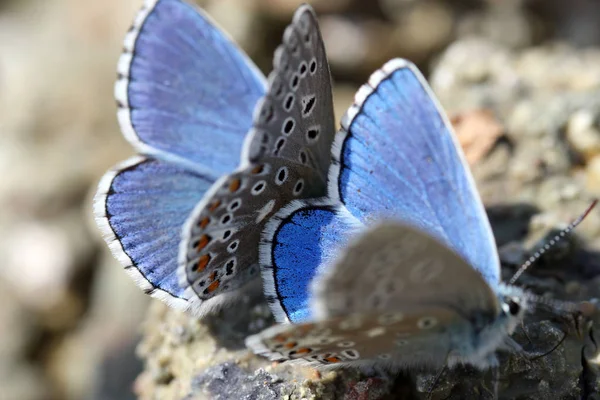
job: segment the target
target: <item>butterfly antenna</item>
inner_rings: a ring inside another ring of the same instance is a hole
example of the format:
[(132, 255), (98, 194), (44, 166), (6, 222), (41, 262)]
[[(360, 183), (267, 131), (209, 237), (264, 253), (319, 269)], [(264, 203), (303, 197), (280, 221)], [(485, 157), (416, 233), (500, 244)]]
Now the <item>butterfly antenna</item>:
[(558, 300), (539, 296), (529, 292), (526, 296), (528, 302), (532, 303), (536, 306), (543, 305), (551, 309), (556, 311), (560, 311), (568, 314), (574, 312), (577, 308), (574, 303), (565, 302)]
[(513, 285), (525, 271), (547, 251), (567, 235), (584, 220), (587, 215), (591, 212), (598, 202), (597, 198), (591, 204), (582, 214), (558, 234), (555, 236), (540, 249), (533, 254), (519, 269), (512, 277), (509, 281), (509, 284)]
[(433, 395), (433, 392), (439, 383), (442, 376), (447, 369), (447, 363), (448, 357), (447, 355), (446, 360), (446, 361), (443, 368), (437, 373), (435, 378), (433, 382), (428, 391), (427, 395), (426, 400), (431, 400)]
[(543, 305), (555, 311), (559, 311), (568, 314), (572, 314), (576, 313), (586, 317), (590, 317), (596, 314), (600, 309), (598, 306), (599, 302), (595, 299), (588, 301), (575, 302), (561, 301), (536, 295), (532, 293), (528, 293), (526, 296), (526, 300), (536, 305)]
[(568, 335), (568, 333), (564, 331), (563, 330), (563, 335), (562, 339), (549, 350), (542, 354), (527, 359), (532, 362), (545, 357), (549, 355), (555, 351), (559, 346), (563, 344), (566, 339)]

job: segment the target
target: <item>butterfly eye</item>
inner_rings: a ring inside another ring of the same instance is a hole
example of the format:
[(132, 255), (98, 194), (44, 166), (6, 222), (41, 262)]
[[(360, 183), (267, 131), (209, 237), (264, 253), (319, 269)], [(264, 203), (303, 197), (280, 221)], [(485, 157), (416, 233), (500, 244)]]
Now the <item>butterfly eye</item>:
[(503, 310), (507, 313), (513, 316), (514, 316), (518, 315), (521, 309), (521, 307), (518, 301), (518, 300), (511, 298), (506, 301), (503, 306)]

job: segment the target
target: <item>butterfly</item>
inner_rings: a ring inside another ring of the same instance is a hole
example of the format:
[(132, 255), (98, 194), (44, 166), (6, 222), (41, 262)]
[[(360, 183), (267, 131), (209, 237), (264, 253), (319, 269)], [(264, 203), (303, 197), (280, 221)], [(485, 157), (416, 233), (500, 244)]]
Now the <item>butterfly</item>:
[(242, 283), (259, 276), (259, 246), (261, 233), (272, 216), (292, 201), (299, 199), (322, 197), (326, 192), (329, 167), (331, 163), (331, 148), (335, 135), (330, 72), (315, 14), (310, 6), (304, 5), (297, 10), (290, 25), (285, 30), (282, 43), (274, 53), (273, 72), (269, 75), (267, 94), (258, 102), (252, 127), (249, 132), (242, 153), (241, 165), (237, 170), (217, 181), (194, 210), (184, 228), (179, 260), (180, 283), (195, 310), (217, 295), (223, 299), (239, 295), (234, 291)]
[(115, 167), (102, 178), (95, 199), (96, 221), (113, 253), (137, 284), (148, 294), (164, 301), (171, 306), (201, 316), (240, 297), (240, 291), (260, 281), (258, 257), (260, 235), (270, 217), (293, 199), (320, 197), (325, 195), (335, 129), (333, 115), (330, 73), (315, 15), (309, 6), (300, 6), (275, 53), (272, 72), (266, 80), (250, 60), (203, 12), (180, 0), (146, 0), (125, 40), (124, 51), (119, 61), (115, 93), (119, 109), (118, 117), (123, 133), (140, 155)]
[(519, 348), (509, 337), (529, 307), (529, 297), (522, 289), (500, 282), (500, 264), (491, 228), (461, 149), (446, 117), (423, 77), (414, 65), (402, 59), (394, 59), (375, 72), (356, 94), (354, 103), (343, 118), (333, 144), (327, 196), (318, 200), (297, 200), (278, 212), (267, 225), (261, 240), (261, 265), (266, 292), (277, 321), (293, 323), (275, 326), (247, 339), (246, 344), (255, 352), (275, 360), (287, 360), (322, 367), (387, 365), (391, 367), (472, 365), (482, 370), (497, 365), (496, 350)]

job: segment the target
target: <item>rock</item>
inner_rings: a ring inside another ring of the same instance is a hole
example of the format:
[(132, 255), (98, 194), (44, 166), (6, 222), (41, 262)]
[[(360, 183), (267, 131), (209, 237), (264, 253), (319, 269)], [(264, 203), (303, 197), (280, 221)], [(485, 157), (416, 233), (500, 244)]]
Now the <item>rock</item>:
[(587, 160), (600, 152), (600, 131), (597, 125), (597, 116), (593, 111), (584, 109), (574, 112), (569, 118), (566, 129), (567, 140), (574, 150), (581, 154), (583, 158)]
[(133, 382), (141, 370), (141, 365), (135, 357), (134, 348), (139, 338), (139, 327), (143, 320), (149, 300), (135, 285), (112, 256), (107, 248), (103, 248), (97, 264), (95, 284), (89, 295), (90, 306), (85, 317), (80, 319), (79, 325), (57, 345), (52, 348), (48, 357), (48, 368), (53, 379), (65, 397), (74, 399), (87, 397), (90, 393), (95, 393), (98, 399), (117, 398), (124, 393), (133, 393)]
[(448, 4), (440, 1), (418, 1), (413, 3), (401, 13), (395, 13), (391, 16), (396, 20), (396, 24), (391, 34), (393, 51), (419, 65), (426, 62), (435, 54), (444, 48), (452, 40), (455, 23), (453, 16), (453, 11)]
[(260, 41), (256, 41), (255, 31), (261, 28), (257, 25), (258, 19), (255, 1), (241, 2), (237, 0), (226, 0), (224, 1), (211, 1), (204, 5), (203, 9), (213, 18), (218, 21), (223, 30), (229, 33), (234, 41), (249, 54), (254, 54), (260, 51)]
[(230, 363), (225, 363), (208, 368), (201, 374), (195, 377), (192, 384), (192, 391), (205, 393), (214, 399), (231, 399), (235, 397), (260, 400), (274, 400), (279, 399), (283, 395), (282, 391), (283, 381), (277, 376), (267, 372), (263, 369), (258, 369), (251, 375), (246, 372), (236, 364)]
[(587, 172), (586, 177), (586, 186), (589, 191), (597, 195), (600, 195), (600, 156), (594, 156), (589, 162), (586, 171)]
[(343, 12), (352, 2), (352, 0), (312, 0), (307, 2), (300, 0), (254, 0), (263, 13), (274, 16), (283, 21), (289, 21), (297, 8), (304, 3), (308, 3), (316, 10), (318, 14), (329, 13), (336, 13)]
[(2, 396), (7, 399), (32, 400), (43, 400), (48, 398), (48, 394), (51, 390), (49, 383), (45, 378), (43, 372), (38, 368), (27, 363), (17, 361), (8, 367), (0, 366), (0, 379), (2, 382)]
[(468, 163), (472, 165), (484, 157), (496, 143), (503, 133), (504, 129), (496, 120), (493, 114), (487, 110), (474, 110), (472, 111), (453, 115), (450, 120), (463, 150)]
[(592, 46), (600, 41), (600, 30), (593, 17), (600, 12), (600, 3), (583, 0), (576, 0), (566, 3), (561, 0), (535, 0), (533, 1), (528, 1), (528, 10), (539, 17), (539, 23), (547, 34), (551, 35), (554, 40), (563, 41), (567, 41), (582, 48)]
[(73, 291), (72, 283), (89, 265), (90, 260), (95, 256), (95, 248), (81, 220), (79, 213), (72, 213), (53, 221), (33, 221), (16, 224), (11, 227), (12, 232), (0, 246), (0, 253), (6, 261), (0, 275), (11, 284), (20, 301), (33, 311), (45, 316), (46, 324), (53, 329), (71, 325), (83, 311), (83, 304)]
[(349, 108), (354, 102), (354, 97), (357, 91), (358, 87), (351, 85), (345, 84), (347, 85), (336, 85), (334, 92), (334, 107), (335, 117), (339, 128), (339, 122)]
[[(377, 18), (367, 13), (361, 18), (356, 13), (347, 15), (332, 14), (319, 16), (320, 26), (332, 70), (340, 76), (352, 76), (363, 80), (373, 71), (392, 58), (401, 56), (409, 59), (418, 64), (426, 62), (438, 51), (450, 42), (454, 25), (451, 9), (445, 3), (433, 1), (402, 4), (403, 16), (390, 23), (387, 19)], [(435, 25), (436, 29), (424, 28)]]
[(521, 0), (510, 0), (501, 2), (490, 2), (488, 7), (483, 8), (479, 10), (468, 12), (459, 20), (457, 37), (461, 38), (474, 37), (483, 37), (494, 42), (510, 48), (521, 48), (532, 44), (537, 35), (536, 28), (538, 21), (529, 13), (523, 12)]
[(28, 312), (6, 284), (0, 279), (0, 384), (2, 388), (2, 396), (8, 399), (39, 400), (47, 398), (48, 383), (40, 369), (30, 362), (25, 361), (35, 345), (37, 338), (36, 325), (34, 314)]
[(337, 15), (324, 15), (319, 18), (320, 27), (332, 71), (342, 76), (366, 76), (371, 71), (377, 68), (394, 55), (395, 51), (393, 43), (392, 27), (389, 23), (371, 18), (367, 19), (359, 19)]

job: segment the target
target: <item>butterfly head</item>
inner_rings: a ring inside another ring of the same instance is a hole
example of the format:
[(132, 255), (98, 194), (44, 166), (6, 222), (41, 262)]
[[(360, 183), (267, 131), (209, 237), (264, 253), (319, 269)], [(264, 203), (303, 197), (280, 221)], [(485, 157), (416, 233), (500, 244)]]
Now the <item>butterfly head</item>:
[(513, 286), (501, 284), (499, 288), (498, 295), (500, 303), (500, 315), (499, 320), (504, 321), (507, 333), (511, 334), (519, 322), (523, 320), (525, 314), (529, 308), (528, 294), (523, 289)]
[[(523, 319), (529, 305), (527, 295), (523, 289), (514, 286), (504, 285), (500, 286), (499, 294), (500, 306), (503, 317), (512, 322), (510, 325), (514, 325)], [(513, 327), (510, 331), (512, 334)]]
[(447, 363), (451, 366), (458, 363), (466, 363), (483, 370), (491, 367), (497, 364), (496, 352), (500, 349), (505, 348), (509, 337), (514, 331), (516, 327), (523, 319), (525, 314), (529, 308), (529, 301), (527, 293), (520, 288), (503, 284), (499, 285), (497, 293), (498, 305), (499, 303), (498, 312), (494, 318), (481, 325), (479, 329), (475, 328), (472, 334), (473, 341), (465, 343), (461, 338), (461, 343), (450, 356)]

